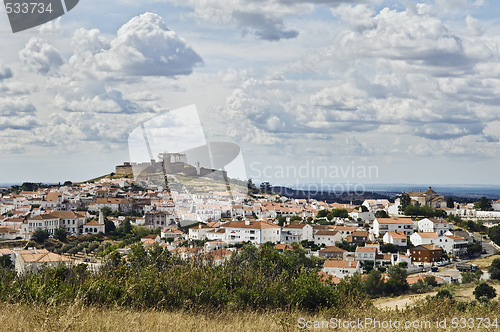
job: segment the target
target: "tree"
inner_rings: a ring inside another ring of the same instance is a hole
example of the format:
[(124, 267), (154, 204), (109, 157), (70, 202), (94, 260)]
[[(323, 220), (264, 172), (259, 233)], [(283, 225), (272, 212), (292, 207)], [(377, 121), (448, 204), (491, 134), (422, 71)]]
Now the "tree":
[(484, 283), (482, 283), (476, 287), (473, 293), (476, 299), (480, 301), (488, 301), (493, 298), (496, 297), (496, 289), (486, 283), (482, 282)]
[(112, 212), (111, 208), (107, 207), (109, 206), (104, 206), (101, 211), (102, 211), (102, 212), (105, 217), (109, 216)]
[(482, 251), (482, 247), (481, 242), (475, 241), (471, 244), (468, 244), (467, 249), (468, 254), (470, 255), (474, 255), (475, 253), (479, 253)]
[(13, 267), (13, 264), (10, 255), (4, 255), (0, 256), (0, 267), (6, 268), (9, 269)]
[(411, 205), (411, 199), (409, 195), (404, 193), (400, 196), (400, 200), (399, 211), (401, 212), (405, 211), (406, 207), (410, 205)]
[(319, 218), (326, 218), (329, 213), (329, 210), (325, 209), (318, 211), (318, 212), (316, 216), (317, 220)]
[(497, 258), (493, 260), (488, 270), (489, 274), (490, 272), (490, 277), (493, 279), (500, 280), (500, 258)]
[(493, 209), (492, 208), (491, 201), (484, 196), (483, 195), (480, 200), (474, 203), (474, 208), (477, 210), (485, 211), (489, 211)]
[(495, 244), (500, 245), (500, 225), (496, 225), (498, 226), (494, 226), (488, 229), (488, 235), (489, 237)]
[(61, 228), (57, 228), (54, 233), (54, 237), (58, 239), (58, 240), (62, 242), (66, 242), (67, 235), (65, 229)]
[(385, 284), (385, 288), (386, 294), (391, 295), (389, 294), (394, 294), (394, 295), (403, 293), (408, 290), (409, 287), (407, 282), (407, 278), (408, 274), (405, 268), (397, 265), (392, 265), (394, 266), (389, 267), (387, 271), (389, 278)]
[(45, 242), (49, 237), (49, 234), (47, 230), (43, 230), (39, 228), (37, 229), (36, 229), (33, 235), (33, 240), (41, 244)]
[(390, 253), (397, 253), (399, 252), (399, 248), (395, 245), (390, 243), (385, 243), (387, 244), (383, 244), (380, 246), (380, 250), (381, 252)]
[(368, 275), (364, 280), (363, 285), (366, 292), (370, 295), (374, 296), (379, 295), (382, 291), (384, 282), (381, 276), (381, 272), (380, 271), (376, 269), (372, 269)]
[(478, 269), (476, 271), (472, 272), (463, 272), (461, 273), (462, 281), (463, 284), (471, 283), (477, 281), (479, 281), (483, 273), (482, 270)]
[(105, 226), (105, 233), (107, 233), (107, 234), (115, 231), (116, 227), (114, 223), (115, 222), (113, 222), (109, 220), (105, 216), (104, 220)]
[(454, 201), (452, 197), (447, 197), (446, 200), (447, 208), (453, 208), (454, 206)]
[(369, 211), (367, 207), (363, 205), (362, 205), (358, 207), (358, 210), (360, 210), (360, 212), (367, 212)]
[(284, 226), (286, 221), (286, 217), (282, 216), (278, 216), (277, 218), (278, 222), (278, 224), (281, 228), (282, 227)]
[[(344, 209), (334, 209), (331, 211), (331, 215), (332, 217), (341, 218), (345, 219), (349, 217), (348, 211)], [(333, 218), (329, 218), (330, 220)]]
[(386, 211), (382, 210), (378, 210), (377, 212), (376, 210), (375, 217), (378, 218), (389, 218), (389, 216)]

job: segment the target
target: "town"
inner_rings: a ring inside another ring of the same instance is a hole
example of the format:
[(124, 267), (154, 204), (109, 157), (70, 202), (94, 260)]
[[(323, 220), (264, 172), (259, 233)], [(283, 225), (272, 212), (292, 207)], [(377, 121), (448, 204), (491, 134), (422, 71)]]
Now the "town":
[[(335, 283), (353, 275), (368, 273), (374, 268), (383, 273), (391, 266), (402, 266), (412, 276), (407, 279), (416, 282), (431, 274), (441, 283), (453, 283), (461, 280), (460, 273), (438, 272), (437, 267), (496, 252), (498, 246), (486, 237), (484, 230), (495, 225), (500, 216), (500, 200), (492, 201), (485, 198), (476, 203), (458, 203), (435, 192), (431, 187), (425, 192), (403, 192), (392, 203), (387, 199), (365, 199), (361, 204), (329, 203), (312, 199), (295, 199), (268, 193), (265, 185), (259, 190), (249, 180), (248, 192), (207, 191), (200, 193), (191, 193), (173, 190), (156, 185), (141, 187), (123, 166), (116, 166), (116, 173), (92, 181), (76, 184), (69, 182), (55, 186), (39, 186), (31, 184), (3, 189), (0, 199), (0, 258), (8, 259), (18, 274), (35, 272), (45, 266), (64, 264), (87, 263), (96, 271), (101, 266), (103, 258), (114, 249), (126, 258), (134, 241), (147, 249), (157, 245), (182, 259), (202, 259), (218, 265), (227, 260), (245, 244), (263, 245), (271, 243), (277, 251), (282, 253), (301, 245), (309, 255), (320, 259), (322, 266), (320, 274)], [(464, 269), (474, 270), (474, 265)], [(30, 185), (36, 188), (22, 188)]]

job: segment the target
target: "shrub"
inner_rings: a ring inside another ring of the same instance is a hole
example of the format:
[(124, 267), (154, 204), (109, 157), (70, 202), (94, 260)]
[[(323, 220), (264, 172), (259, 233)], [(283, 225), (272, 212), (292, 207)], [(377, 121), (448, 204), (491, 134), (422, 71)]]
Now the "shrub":
[(482, 283), (476, 287), (473, 293), (475, 297), (478, 301), (484, 302), (494, 298), (495, 296), (496, 298), (496, 290), (491, 286), (484, 282)]

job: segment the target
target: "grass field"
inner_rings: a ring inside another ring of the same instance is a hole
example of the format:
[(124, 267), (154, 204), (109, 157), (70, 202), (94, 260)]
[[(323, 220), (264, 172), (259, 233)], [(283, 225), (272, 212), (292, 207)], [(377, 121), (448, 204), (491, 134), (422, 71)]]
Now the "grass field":
[(478, 268), (483, 270), (487, 270), (491, 264), (494, 259), (500, 258), (500, 255), (498, 254), (494, 254), (496, 255), (488, 256), (490, 257), (476, 259), (469, 262), (470, 264), (474, 264), (478, 265)]
[[(195, 313), (183, 311), (175, 312), (153, 311), (140, 311), (127, 309), (88, 307), (76, 304), (64, 306), (49, 306), (9, 304), (0, 304), (0, 331), (125, 331), (193, 331), (197, 332), (274, 331), (296, 331), (309, 320), (312, 327), (315, 321), (323, 325), (333, 317), (345, 321), (363, 321), (367, 318), (394, 324), (397, 320), (403, 324), (410, 323), (409, 328), (399, 330), (410, 331), (461, 331), (466, 329), (452, 328), (451, 318), (495, 318), (499, 316), (500, 308), (498, 302), (493, 302), (489, 307), (475, 306), (461, 311), (451, 302), (445, 301), (437, 305), (423, 300), (417, 306), (406, 310), (381, 310), (374, 307), (345, 309), (340, 311), (323, 312), (315, 315), (296, 312), (257, 312), (253, 311), (243, 312)], [(346, 328), (341, 331), (398, 330), (393, 329), (365, 328)], [(322, 328), (307, 328), (301, 330), (322, 331), (335, 330), (326, 325)], [(442, 321), (446, 318), (448, 328), (436, 328), (436, 321)], [(487, 331), (476, 327), (468, 330)], [(488, 331), (500, 331), (498, 328), (490, 328)]]

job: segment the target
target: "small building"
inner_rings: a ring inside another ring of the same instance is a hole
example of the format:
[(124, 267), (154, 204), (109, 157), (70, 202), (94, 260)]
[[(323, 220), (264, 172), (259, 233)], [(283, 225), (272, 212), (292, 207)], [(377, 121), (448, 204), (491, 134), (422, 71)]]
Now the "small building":
[(410, 236), (414, 231), (414, 224), (411, 218), (375, 218), (373, 225), (373, 231), (376, 236), (383, 236), (385, 233), (390, 231), (395, 232), (403, 232), (406, 236)]
[(314, 235), (314, 243), (318, 245), (333, 246), (338, 242), (342, 242), (342, 236), (340, 232), (333, 230), (319, 230), (321, 231), (317, 231)]
[(386, 232), (383, 237), (383, 239), (384, 243), (388, 243), (392, 244), (396, 246), (405, 247), (407, 246), (407, 238), (405, 234), (401, 232)]
[(441, 248), (432, 244), (423, 244), (425, 245), (420, 245), (413, 248), (409, 249), (412, 263), (417, 264), (432, 264), (437, 262), (441, 260), (442, 252)]
[(352, 234), (347, 236), (347, 241), (350, 243), (366, 243), (364, 242), (368, 241), (369, 233), (368, 231), (361, 231), (357, 230), (359, 231), (353, 231)]
[(410, 235), (410, 240), (412, 244), (416, 246), (426, 244), (431, 244), (438, 238), (438, 234), (434, 232), (417, 232)]
[(361, 266), (359, 261), (332, 260), (325, 260), (322, 271), (329, 274), (333, 275), (339, 278), (343, 278), (347, 276), (352, 276), (356, 273), (361, 274), (362, 271)]
[(70, 265), (73, 261), (68, 258), (51, 252), (45, 249), (32, 249), (30, 250), (23, 250), (15, 251), (16, 256), (15, 263), (15, 269), (18, 274), (23, 275), (30, 272), (35, 272), (39, 270), (43, 267), (54, 267), (60, 264)]
[(319, 251), (318, 254), (320, 258), (323, 258), (337, 260), (342, 260), (344, 259), (347, 252), (346, 250), (339, 248), (335, 246), (327, 246)]
[(378, 250), (376, 247), (366, 246), (364, 247), (357, 247), (355, 253), (355, 260), (358, 261), (375, 261)]

